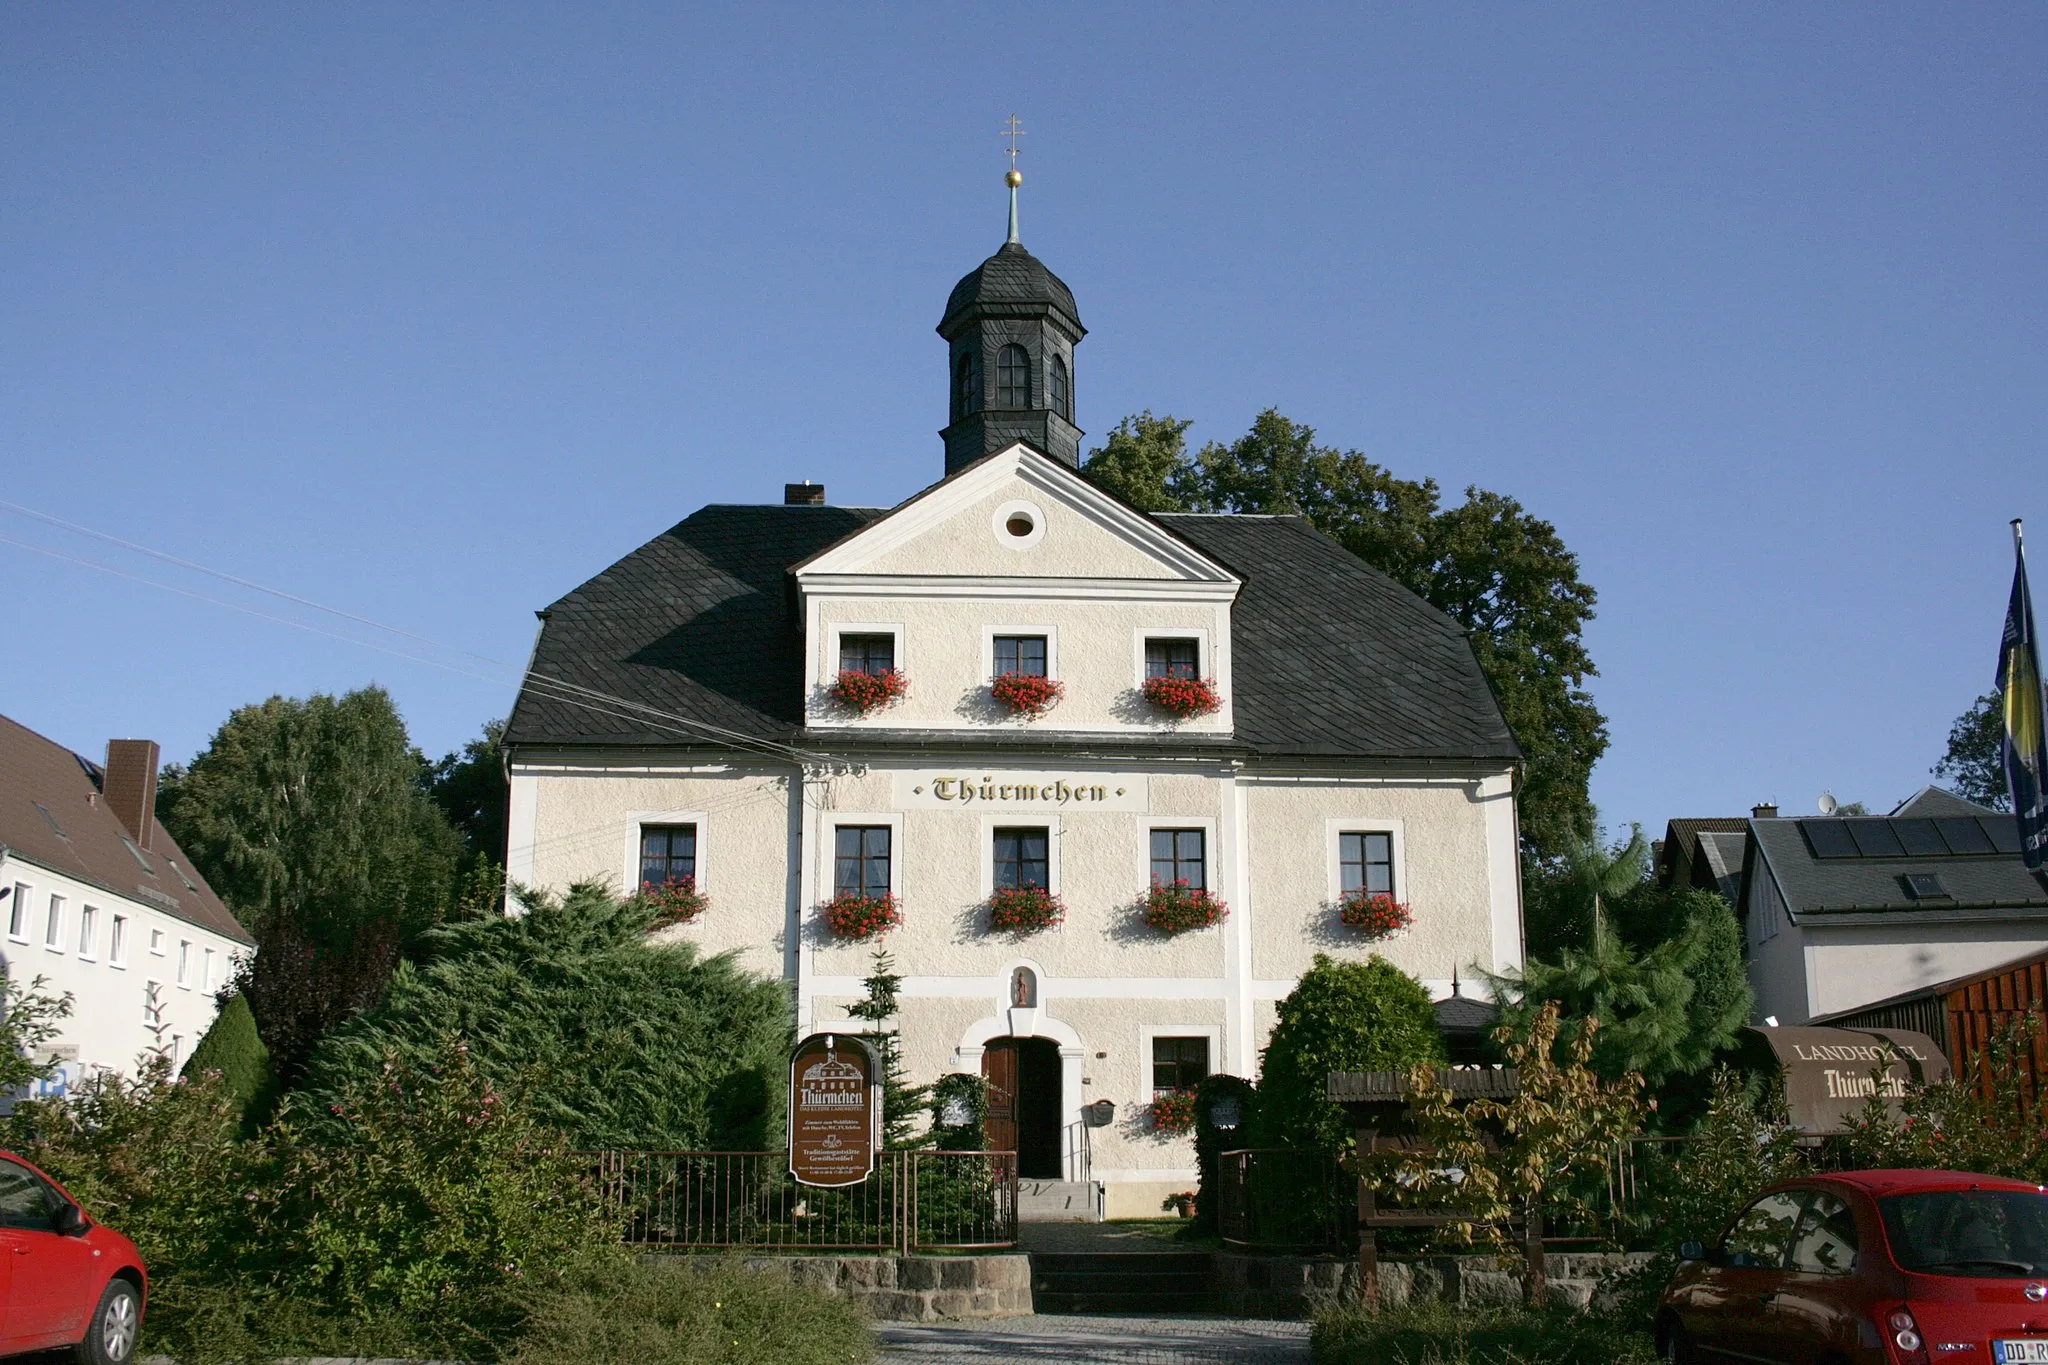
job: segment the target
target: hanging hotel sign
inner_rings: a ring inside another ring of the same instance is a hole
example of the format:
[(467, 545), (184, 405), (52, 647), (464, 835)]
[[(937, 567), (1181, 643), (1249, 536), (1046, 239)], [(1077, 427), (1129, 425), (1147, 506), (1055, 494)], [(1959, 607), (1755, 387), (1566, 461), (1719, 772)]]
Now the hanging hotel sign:
[(1037, 811), (1089, 810), (1143, 812), (1149, 808), (1148, 781), (1146, 775), (1048, 769), (1002, 770), (962, 768), (897, 771), (893, 776), (893, 799), (897, 809), (954, 809), (971, 808)]
[(800, 1184), (823, 1187), (842, 1187), (861, 1183), (873, 1172), (879, 1141), (881, 1116), (880, 1071), (877, 1055), (863, 1039), (843, 1034), (816, 1034), (800, 1042), (791, 1060), (788, 1104), (789, 1169)]

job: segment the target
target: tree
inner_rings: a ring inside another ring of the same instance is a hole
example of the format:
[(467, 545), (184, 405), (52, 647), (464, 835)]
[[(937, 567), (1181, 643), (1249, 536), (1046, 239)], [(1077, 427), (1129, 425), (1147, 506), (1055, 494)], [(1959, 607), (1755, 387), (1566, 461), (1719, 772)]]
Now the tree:
[(1444, 1053), (1432, 1003), (1420, 984), (1377, 955), (1364, 962), (1340, 962), (1320, 953), (1278, 1008), (1278, 1020), (1264, 1052), (1257, 1109), (1264, 1140), (1290, 1146), (1338, 1151), (1351, 1136), (1345, 1114), (1325, 1096), (1327, 1077), (1331, 1071), (1407, 1070), (1419, 1064), (1442, 1065)]
[(1554, 856), (1593, 829), (1587, 784), (1592, 766), (1607, 747), (1606, 723), (1583, 686), (1597, 672), (1583, 643), (1583, 628), (1594, 612), (1595, 592), (1580, 579), (1578, 562), (1549, 523), (1531, 515), (1512, 498), (1469, 486), (1463, 504), (1445, 509), (1435, 480), (1403, 480), (1359, 453), (1317, 444), (1314, 430), (1271, 409), (1261, 412), (1246, 435), (1228, 445), (1210, 443), (1190, 457), (1184, 444), (1188, 421), (1145, 413), (1126, 418), (1083, 466), (1090, 479), (1139, 509), (1298, 515), (1463, 624), (1528, 763), (1519, 801), (1525, 847), (1540, 859)]
[(845, 1011), (868, 1026), (861, 1036), (874, 1047), (881, 1061), (882, 1076), (884, 1146), (893, 1150), (913, 1146), (918, 1133), (917, 1119), (930, 1108), (931, 1087), (911, 1087), (905, 1075), (896, 1029), (889, 1024), (898, 1013), (902, 977), (894, 971), (893, 958), (884, 950), (873, 953), (871, 974), (863, 980), (864, 997)]
[(509, 810), (509, 788), (505, 773), (502, 743), (506, 722), (499, 718), (486, 723), (480, 736), (468, 742), (460, 751), (447, 754), (433, 766), (429, 780), (429, 794), (462, 839), (465, 855), (471, 866), (488, 861), (502, 867), (506, 857)]
[(1979, 697), (1951, 726), (1945, 754), (1931, 769), (1931, 773), (1965, 799), (1999, 810), (2010, 810), (2010, 799), (2003, 764), (2004, 721), (2001, 694), (1994, 692)]
[(211, 1026), (195, 1047), (181, 1074), (185, 1079), (197, 1079), (215, 1071), (221, 1074), (226, 1094), (238, 1115), (269, 1113), (275, 1102), (275, 1083), (268, 1052), (261, 1039), (252, 1010), (244, 997), (236, 993), (220, 1008)]
[(1526, 948), (1530, 955), (1550, 955), (1565, 947), (1582, 947), (1590, 942), (1596, 925), (1606, 912), (1644, 885), (1650, 870), (1650, 850), (1639, 826), (1632, 826), (1631, 838), (1625, 843), (1609, 844), (1593, 833), (1577, 837), (1560, 855), (1526, 870), (1524, 891)]
[(330, 1105), (378, 1072), (393, 1053), (423, 1067), (450, 1038), (463, 1041), (480, 1072), (499, 1085), (519, 1088), (538, 1119), (561, 1129), (581, 1148), (758, 1150), (777, 1141), (784, 1076), (792, 1041), (785, 988), (739, 969), (730, 956), (702, 958), (692, 943), (649, 940), (652, 913), (594, 883), (581, 883), (562, 896), (523, 892), (525, 915), (452, 922), (427, 932), (415, 957), (399, 966), (380, 1002), (340, 1026), (320, 1044), (287, 1111), (291, 1119), (319, 1133)]
[(59, 996), (47, 995), (48, 978), (39, 975), (23, 986), (13, 969), (0, 963), (0, 1096), (12, 1095), (53, 1074), (55, 1063), (39, 1056), (50, 1039), (61, 1032), (60, 1021), (72, 1015), (75, 999), (68, 991)]
[(428, 766), (414, 746), (388, 693), (372, 686), (338, 697), (321, 694), (302, 700), (278, 697), (236, 710), (189, 767), (166, 769), (161, 788), (159, 816), (222, 898), (258, 941), (258, 953), (239, 972), (235, 988), (246, 995), (281, 1081), (289, 1087), (311, 1048), (334, 1023), (373, 1000), (404, 947), (448, 912), (461, 851), (459, 839), (428, 795)]

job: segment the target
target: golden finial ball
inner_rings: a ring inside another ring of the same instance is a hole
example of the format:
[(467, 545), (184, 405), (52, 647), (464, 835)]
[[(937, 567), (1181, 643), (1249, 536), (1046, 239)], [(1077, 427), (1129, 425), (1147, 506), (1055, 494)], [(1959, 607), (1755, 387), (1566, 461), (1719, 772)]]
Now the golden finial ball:
[(1023, 181), (1022, 172), (1012, 168), (1006, 173), (1005, 182), (1009, 187), (1014, 188), (1020, 186)]

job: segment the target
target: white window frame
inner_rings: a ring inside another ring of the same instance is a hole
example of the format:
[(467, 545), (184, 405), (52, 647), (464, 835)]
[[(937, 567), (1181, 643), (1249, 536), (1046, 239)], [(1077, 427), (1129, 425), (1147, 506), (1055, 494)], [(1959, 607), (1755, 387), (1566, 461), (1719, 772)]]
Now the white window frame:
[[(993, 893), (993, 839), (996, 828), (1045, 828), (1048, 836), (1048, 891), (1057, 896), (1061, 891), (1060, 850), (1061, 829), (1059, 819), (1050, 813), (1025, 812), (1008, 814), (983, 812), (981, 816), (980, 845), (981, 865), (980, 874), (981, 896), (984, 901)], [(894, 873), (892, 856), (892, 878)]]
[(1221, 1072), (1221, 1024), (1149, 1024), (1139, 1026), (1140, 1090), (1144, 1103), (1149, 1105), (1155, 1097), (1152, 1075), (1154, 1039), (1162, 1037), (1204, 1037), (1208, 1043), (1210, 1076)]
[[(1042, 507), (1035, 502), (1024, 499), (1012, 499), (999, 504), (991, 516), (991, 526), (998, 544), (1007, 550), (1024, 551), (1035, 548), (1045, 537), (1048, 519)], [(1008, 519), (1019, 513), (1025, 514), (1033, 523), (1033, 528), (1027, 535), (1020, 537), (1010, 534), (1007, 525)], [(1071, 392), (1071, 373), (1068, 385)]]
[(178, 948), (175, 983), (179, 989), (191, 990), (191, 941), (180, 939)]
[(902, 812), (851, 812), (834, 811), (825, 814), (818, 822), (820, 843), (816, 862), (818, 902), (829, 901), (835, 894), (836, 868), (836, 835), (842, 826), (887, 826), (891, 829), (890, 894), (902, 906), (904, 896), (903, 881), (904, 821)]
[(116, 913), (111, 918), (109, 948), (107, 961), (109, 966), (126, 970), (127, 963), (125, 954), (127, 950), (126, 933), (130, 922), (128, 916)]
[(1219, 677), (1209, 628), (1201, 626), (1144, 626), (1134, 628), (1132, 677), (1134, 689), (1142, 689), (1146, 681), (1146, 644), (1152, 639), (1194, 639), (1197, 643), (1197, 677), (1204, 679)]
[(1154, 815), (1145, 817), (1140, 822), (1141, 838), (1138, 853), (1138, 883), (1140, 896), (1147, 894), (1152, 886), (1150, 844), (1153, 830), (1201, 829), (1204, 833), (1204, 885), (1211, 895), (1227, 900), (1218, 884), (1218, 863), (1217, 820), (1212, 817)]
[(695, 885), (700, 892), (708, 895), (711, 889), (708, 856), (708, 813), (702, 810), (630, 811), (622, 882), (625, 895), (630, 896), (639, 890), (641, 841), (644, 827), (650, 825), (694, 825), (696, 832), (696, 864)]
[(215, 989), (216, 981), (215, 970), (216, 950), (206, 946), (203, 950), (202, 983), (202, 989), (210, 993)]
[(1392, 835), (1392, 847), (1395, 899), (1404, 903), (1414, 905), (1414, 892), (1405, 855), (1405, 823), (1399, 818), (1365, 817), (1331, 817), (1326, 822), (1325, 844), (1326, 862), (1326, 888), (1330, 904), (1335, 905), (1342, 898), (1341, 835), (1349, 833), (1386, 833)]
[(906, 628), (903, 622), (834, 621), (826, 623), (823, 633), (825, 649), (818, 663), (818, 684), (828, 688), (839, 675), (840, 638), (845, 634), (866, 635), (889, 635), (893, 638), (892, 652), (895, 672), (909, 675)]
[(46, 951), (61, 954), (65, 951), (62, 945), (63, 918), (66, 899), (62, 894), (52, 893), (47, 902), (44, 946)]
[(149, 932), (149, 945), (148, 950), (151, 955), (162, 957), (166, 955), (164, 944), (166, 940), (166, 933), (161, 927), (151, 926)]
[(97, 920), (100, 908), (88, 904), (82, 906), (79, 927), (79, 938), (76, 956), (79, 960), (90, 961), (95, 960), (96, 952)]
[(1043, 636), (1046, 641), (1046, 677), (1056, 681), (1060, 680), (1058, 628), (1050, 625), (1001, 623), (997, 624), (983, 624), (981, 645), (981, 673), (985, 682), (992, 682), (996, 675), (994, 669), (994, 641), (999, 636)]
[(33, 891), (32, 884), (16, 882), (13, 891), (13, 903), (10, 908), (8, 936), (11, 941), (27, 944), (30, 940), (26, 931), (28, 927), (28, 907)]

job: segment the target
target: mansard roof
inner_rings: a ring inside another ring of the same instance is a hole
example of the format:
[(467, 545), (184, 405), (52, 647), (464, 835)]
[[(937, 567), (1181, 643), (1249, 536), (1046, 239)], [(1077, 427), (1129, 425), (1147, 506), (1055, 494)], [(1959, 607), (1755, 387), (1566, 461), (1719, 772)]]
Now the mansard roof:
[(1071, 290), (1061, 279), (1019, 243), (1009, 242), (958, 282), (950, 294), (938, 330), (949, 337), (953, 326), (968, 312), (978, 310), (986, 314), (1005, 315), (1020, 311), (1034, 313), (1049, 308), (1059, 311), (1078, 335), (1085, 334)]
[[(1077, 741), (1051, 729), (1025, 737), (971, 731), (936, 734), (868, 730), (827, 740), (804, 730), (802, 626), (788, 571), (891, 511), (843, 506), (706, 506), (547, 608), (531, 669), (509, 720), (507, 741), (524, 745), (719, 745), (711, 726), (740, 743), (903, 745), (1027, 743), (1049, 748)], [(1513, 760), (1520, 753), (1459, 625), (1298, 518), (1176, 514), (1156, 517), (1158, 524), (1244, 580), (1232, 611), (1234, 737), (1136, 734), (1111, 740), (1118, 748), (1227, 751), (1272, 757)], [(563, 699), (569, 687), (590, 690), (577, 701)]]

